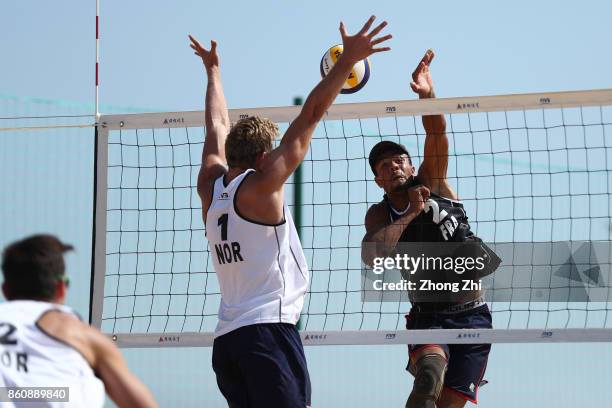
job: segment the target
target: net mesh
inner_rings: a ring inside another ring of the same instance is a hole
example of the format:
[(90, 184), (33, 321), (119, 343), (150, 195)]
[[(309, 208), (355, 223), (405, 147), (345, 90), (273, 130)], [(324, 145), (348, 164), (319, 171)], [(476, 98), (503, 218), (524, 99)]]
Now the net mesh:
[[(448, 179), (464, 204), (473, 231), (486, 242), (499, 245), (523, 243), (533, 250), (524, 263), (506, 255), (495, 277), (491, 306), (495, 328), (611, 328), (610, 275), (610, 251), (592, 247), (598, 243), (606, 247), (611, 237), (610, 215), (612, 176), (608, 157), (612, 151), (612, 106), (604, 106), (461, 113), (446, 114), (449, 145)], [(167, 128), (160, 127), (109, 131), (108, 138), (106, 261), (102, 317), (102, 331), (118, 333), (213, 332), (221, 295), (204, 233), (200, 202), (195, 188), (205, 134), (203, 127)], [(425, 134), (419, 116), (388, 116), (363, 119), (352, 117), (321, 122), (315, 132), (308, 155), (302, 165), (303, 179), (300, 187), (288, 180), (286, 197), (290, 200), (294, 188), (302, 188), (301, 240), (311, 272), (311, 282), (302, 313), (304, 330), (394, 330), (404, 328), (404, 314), (411, 308), (406, 298), (379, 302), (363, 301), (361, 250), (365, 214), (369, 206), (382, 200), (382, 191), (375, 184), (366, 158), (372, 146), (382, 140), (392, 140), (406, 145), (417, 167), (422, 161)], [(541, 249), (561, 245), (561, 255)], [(288, 123), (280, 123), (282, 132)], [(291, 212), (296, 207), (289, 201)]]

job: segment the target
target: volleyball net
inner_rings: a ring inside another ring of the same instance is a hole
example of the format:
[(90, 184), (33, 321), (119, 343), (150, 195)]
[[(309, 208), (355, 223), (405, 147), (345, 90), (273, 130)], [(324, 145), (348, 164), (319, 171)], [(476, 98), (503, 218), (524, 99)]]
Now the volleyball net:
[[(334, 105), (316, 129), (308, 155), (302, 165), (302, 182), (290, 178), (285, 187), (290, 210), (297, 216), (302, 242), (312, 277), (302, 313), (303, 344), (366, 344), (612, 341), (611, 249), (612, 161), (612, 90), (588, 91)], [(221, 296), (204, 231), (201, 207), (196, 185), (205, 135), (202, 111), (101, 116), (96, 135), (96, 168), (94, 254), (91, 321), (123, 347), (211, 346)], [(371, 146), (384, 139), (399, 142), (407, 147), (417, 168), (422, 161), (425, 136), (420, 116), (429, 114), (446, 114), (449, 143), (448, 179), (463, 203), (473, 231), (501, 256), (502, 263), (495, 273), (485, 279), (486, 296), (493, 315), (493, 330), (403, 330), (410, 303), (405, 293), (371, 295), (361, 259), (361, 241), (365, 233), (364, 217), (368, 207), (382, 199), (383, 191), (375, 184), (367, 159)], [(276, 121), (283, 132), (299, 112), (299, 107), (230, 110), (231, 122), (256, 114)], [(300, 189), (301, 202), (291, 202), (294, 190)]]

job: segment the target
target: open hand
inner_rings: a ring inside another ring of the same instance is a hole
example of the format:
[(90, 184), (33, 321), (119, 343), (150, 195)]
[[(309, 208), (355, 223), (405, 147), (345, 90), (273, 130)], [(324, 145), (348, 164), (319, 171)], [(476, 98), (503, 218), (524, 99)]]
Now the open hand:
[(413, 91), (418, 94), (420, 98), (430, 98), (435, 97), (433, 87), (433, 83), (430, 72), (430, 64), (434, 57), (434, 53), (432, 49), (428, 49), (416, 68), (412, 74), (412, 81), (410, 85)]
[(388, 23), (384, 21), (369, 32), (368, 32), (376, 18), (375, 16), (371, 16), (359, 32), (352, 36), (349, 36), (343, 22), (340, 23), (340, 31), (343, 42), (343, 50), (342, 57), (346, 59), (353, 64), (368, 57), (373, 53), (389, 51), (391, 47), (381, 47), (375, 48), (375, 46), (392, 38), (391, 34), (386, 35), (381, 37), (375, 38), (383, 29)]
[(217, 44), (215, 40), (211, 40), (211, 46), (209, 51), (201, 45), (195, 37), (188, 35), (191, 42), (190, 47), (195, 51), (194, 54), (198, 55), (202, 60), (207, 70), (208, 69), (219, 66), (219, 58), (216, 51)]

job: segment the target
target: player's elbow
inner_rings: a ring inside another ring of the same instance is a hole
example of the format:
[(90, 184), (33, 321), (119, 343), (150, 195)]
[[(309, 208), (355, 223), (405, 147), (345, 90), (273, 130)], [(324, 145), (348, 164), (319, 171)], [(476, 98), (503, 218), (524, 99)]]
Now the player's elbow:
[(361, 258), (363, 264), (369, 267), (372, 267), (373, 265), (373, 261), (374, 257), (369, 253), (362, 249)]
[(367, 234), (363, 239), (361, 245), (361, 259), (363, 263), (364, 264), (370, 267), (372, 267), (375, 254), (373, 250), (373, 243), (369, 242), (368, 243)]

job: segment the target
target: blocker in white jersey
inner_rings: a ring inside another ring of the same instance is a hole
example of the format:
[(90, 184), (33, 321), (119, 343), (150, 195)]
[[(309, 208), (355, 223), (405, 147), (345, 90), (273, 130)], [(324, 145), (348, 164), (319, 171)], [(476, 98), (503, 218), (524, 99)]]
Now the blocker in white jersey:
[(387, 51), (387, 47), (373, 48), (392, 36), (375, 37), (387, 24), (383, 23), (369, 31), (376, 17), (372, 16), (357, 35), (349, 36), (343, 24), (339, 25), (345, 50), (332, 69), (308, 96), (299, 114), (291, 123), (278, 146), (273, 149), (273, 142), (280, 132), (278, 126), (267, 118), (245, 117), (231, 126), (221, 80), (217, 44), (212, 40), (210, 49), (205, 48), (191, 36), (191, 47), (202, 60), (207, 75), (205, 119), (206, 133), (197, 185), (210, 248), (222, 295), (213, 349), (212, 361), (219, 388), (231, 407), (307, 407), (311, 401), (311, 386), (303, 347), (296, 326), (302, 307), (309, 280), (304, 254), (290, 214), (284, 202), (284, 184), (303, 160), (308, 150), (315, 127), (340, 91), (354, 64), (376, 52)]
[[(94, 374), (92, 369), (81, 353), (71, 346), (45, 332), (38, 324), (39, 319), (48, 312), (53, 311), (74, 314), (71, 309), (65, 306), (45, 302), (24, 300), (0, 303), (0, 381), (7, 387), (68, 387), (69, 402), (48, 402), (43, 406), (56, 408), (63, 407), (103, 407), (105, 399), (104, 383)], [(13, 404), (5, 402), (3, 407), (22, 406), (17, 401)]]
[(300, 315), (309, 279), (308, 270), (304, 255), (291, 214), (285, 207), (284, 221), (276, 225), (268, 225), (246, 219), (238, 212), (235, 203), (237, 194), (243, 181), (253, 173), (252, 168), (232, 179), (226, 186), (222, 175), (215, 181), (212, 199), (206, 218), (206, 232), (222, 295), (219, 311), (219, 320), (215, 333), (217, 337), (243, 326), (260, 323), (283, 323), (296, 324)]

